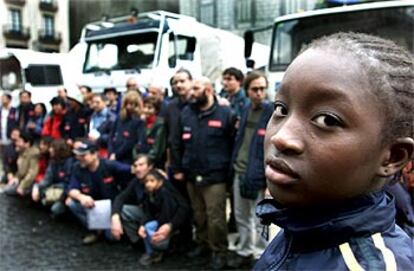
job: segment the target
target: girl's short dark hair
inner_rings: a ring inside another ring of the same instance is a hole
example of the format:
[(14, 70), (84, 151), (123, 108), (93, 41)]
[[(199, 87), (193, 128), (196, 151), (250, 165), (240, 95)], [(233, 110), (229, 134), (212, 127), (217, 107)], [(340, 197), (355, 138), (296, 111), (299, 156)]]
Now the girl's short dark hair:
[(349, 54), (354, 56), (356, 61), (360, 64), (368, 78), (373, 93), (377, 99), (382, 111), (383, 123), (383, 143), (386, 143), (393, 139), (401, 137), (413, 137), (414, 95), (414, 58), (407, 50), (399, 46), (392, 41), (375, 36), (366, 34), (349, 32), (349, 33), (340, 32), (335, 34), (318, 39), (309, 44), (303, 51), (309, 48), (326, 50)]
[(72, 156), (72, 154), (71, 147), (66, 143), (64, 139), (56, 139), (51, 143), (50, 147), (54, 149), (54, 155), (53, 159), (56, 161), (62, 161)]
[(152, 176), (158, 181), (162, 182), (166, 180), (165, 176), (161, 174), (159, 169), (154, 168), (152, 169), (145, 175), (143, 179), (144, 179), (145, 181), (148, 176)]
[(145, 96), (143, 103), (145, 104), (143, 105), (148, 104), (149, 104), (153, 106), (154, 107), (157, 114), (160, 112), (161, 104), (161, 102), (157, 99), (155, 97), (151, 97), (147, 96), (146, 98)]

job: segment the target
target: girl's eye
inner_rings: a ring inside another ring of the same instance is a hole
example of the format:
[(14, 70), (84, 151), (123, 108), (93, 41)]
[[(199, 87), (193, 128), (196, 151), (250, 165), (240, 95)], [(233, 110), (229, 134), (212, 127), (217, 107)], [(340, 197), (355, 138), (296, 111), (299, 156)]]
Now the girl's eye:
[(320, 115), (315, 117), (313, 120), (317, 125), (324, 127), (342, 127), (344, 126), (342, 122), (339, 117), (329, 114), (322, 114)]
[(281, 103), (276, 102), (274, 105), (274, 115), (277, 117), (283, 117), (288, 115), (288, 111), (285, 105)]

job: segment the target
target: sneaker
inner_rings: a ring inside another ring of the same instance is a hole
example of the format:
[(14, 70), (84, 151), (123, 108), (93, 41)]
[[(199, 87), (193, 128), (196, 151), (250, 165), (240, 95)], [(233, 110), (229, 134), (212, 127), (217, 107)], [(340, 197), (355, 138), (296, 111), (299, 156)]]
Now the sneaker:
[(92, 233), (88, 234), (83, 238), (82, 243), (84, 245), (90, 245), (96, 243), (99, 239), (100, 235), (97, 233)]
[(148, 266), (155, 263), (161, 262), (163, 257), (163, 253), (161, 252), (155, 252), (152, 254), (151, 255), (146, 253), (141, 256), (139, 260), (139, 263), (143, 266)]
[(233, 253), (227, 260), (227, 265), (232, 268), (237, 269), (244, 267), (251, 268), (254, 261), (254, 259), (252, 255), (247, 256), (243, 256), (236, 254), (238, 253)]

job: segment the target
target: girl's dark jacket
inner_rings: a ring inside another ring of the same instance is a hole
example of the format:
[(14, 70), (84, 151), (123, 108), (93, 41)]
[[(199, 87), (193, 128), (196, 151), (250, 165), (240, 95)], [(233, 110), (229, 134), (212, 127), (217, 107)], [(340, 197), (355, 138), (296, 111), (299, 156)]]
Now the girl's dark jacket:
[(381, 191), (362, 196), (349, 201), (341, 205), (328, 205), (317, 208), (309, 208), (305, 210), (283, 209), (272, 199), (266, 199), (259, 203), (256, 211), (263, 223), (273, 223), (283, 228), (269, 245), (255, 266), (253, 270), (413, 270), (414, 264), (414, 251), (413, 242), (395, 223), (395, 207), (394, 199), (385, 192)]

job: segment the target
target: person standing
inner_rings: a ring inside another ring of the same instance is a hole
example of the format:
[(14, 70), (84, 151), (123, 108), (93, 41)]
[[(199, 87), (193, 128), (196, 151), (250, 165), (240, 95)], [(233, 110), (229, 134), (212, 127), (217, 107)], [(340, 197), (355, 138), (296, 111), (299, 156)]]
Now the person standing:
[(229, 258), (227, 263), (231, 268), (251, 267), (255, 258), (259, 257), (267, 245), (267, 241), (261, 236), (262, 226), (255, 214), (255, 208), (258, 202), (264, 198), (264, 192), (266, 185), (266, 180), (264, 174), (264, 157), (263, 153), (264, 143), (264, 137), (267, 123), (273, 112), (273, 105), (265, 100), (265, 93), (268, 86), (268, 82), (265, 76), (258, 72), (252, 72), (245, 78), (244, 87), (247, 91), (250, 100), (242, 110), (240, 122), (240, 126), (236, 134), (235, 147), (233, 151), (232, 166), (234, 171), (233, 192), (236, 224), (238, 232), (240, 236), (236, 253)]
[(196, 228), (197, 236), (196, 241), (198, 246), (187, 256), (195, 256), (206, 254), (208, 250), (212, 250), (211, 267), (215, 270), (225, 268), (227, 253), (227, 249), (226, 200), (226, 187), (231, 157), (232, 145), (234, 138), (235, 117), (229, 107), (219, 105), (214, 93), (213, 86), (208, 78), (203, 77), (194, 81), (190, 96), (191, 104), (185, 107), (181, 113), (178, 127), (179, 131), (173, 141), (172, 150), (173, 155), (172, 168), (176, 179), (186, 179), (188, 192), (190, 197)]

